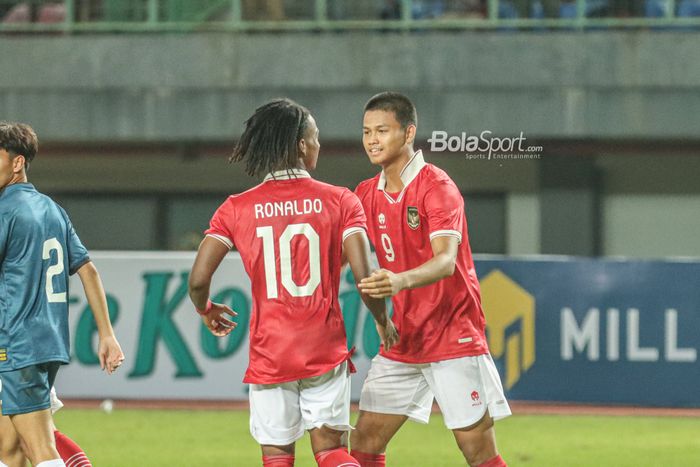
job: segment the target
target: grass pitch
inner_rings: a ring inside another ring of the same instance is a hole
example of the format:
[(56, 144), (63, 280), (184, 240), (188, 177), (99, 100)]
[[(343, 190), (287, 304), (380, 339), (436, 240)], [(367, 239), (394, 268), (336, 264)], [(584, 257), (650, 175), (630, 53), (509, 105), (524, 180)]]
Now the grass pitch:
[[(55, 417), (60, 430), (72, 437), (84, 448), (96, 467), (177, 466), (187, 467), (228, 466), (253, 467), (261, 465), (259, 449), (248, 431), (248, 413), (244, 411), (121, 410), (117, 408), (111, 415), (95, 410), (62, 409)], [(700, 418), (630, 417), (517, 415), (496, 423), (499, 450), (510, 466), (555, 467), (592, 466), (666, 467), (700, 465)], [(466, 466), (451, 434), (444, 426), (441, 416), (434, 413), (428, 426), (407, 422), (392, 442), (387, 453), (388, 467), (413, 466), (419, 467)], [(297, 443), (296, 465), (302, 467), (315, 465), (307, 436)]]

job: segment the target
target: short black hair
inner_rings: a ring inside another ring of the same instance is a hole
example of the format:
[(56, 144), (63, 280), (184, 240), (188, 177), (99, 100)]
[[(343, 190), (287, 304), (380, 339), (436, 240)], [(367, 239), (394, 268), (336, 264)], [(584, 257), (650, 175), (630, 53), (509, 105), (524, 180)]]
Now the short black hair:
[(308, 109), (288, 98), (282, 98), (273, 100), (256, 109), (253, 115), (246, 120), (244, 131), (235, 147), (229, 161), (234, 162), (245, 161), (247, 173), (252, 176), (256, 176), (278, 170), (297, 168), (298, 160), (298, 143), (302, 138), (307, 127), (310, 114)]
[(397, 120), (404, 129), (411, 125), (417, 125), (417, 114), (415, 106), (411, 100), (406, 96), (400, 93), (387, 91), (375, 95), (368, 100), (364, 108), (364, 112), (375, 110), (390, 111), (394, 113)]
[(5, 150), (13, 156), (22, 155), (25, 160), (25, 168), (28, 169), (30, 164), (38, 152), (38, 139), (36, 134), (32, 127), (26, 124), (13, 122), (0, 121), (0, 148)]

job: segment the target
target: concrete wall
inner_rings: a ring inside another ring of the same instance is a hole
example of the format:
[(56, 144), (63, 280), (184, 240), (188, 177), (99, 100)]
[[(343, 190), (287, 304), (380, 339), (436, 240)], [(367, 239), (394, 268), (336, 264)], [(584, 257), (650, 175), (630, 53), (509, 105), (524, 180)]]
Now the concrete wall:
[(286, 94), (313, 109), (326, 139), (355, 140), (363, 104), (376, 90), (397, 89), (412, 95), (420, 110), (419, 136), (427, 137), (433, 129), (476, 132), (486, 129), (502, 134), (516, 134), (521, 130), (531, 137), (654, 138), (699, 138), (694, 110), (700, 107), (700, 35), (696, 33), (640, 31), (511, 33), (475, 32), (400, 34), (379, 33), (305, 34), (272, 34), (90, 35), (0, 38), (0, 116), (33, 122), (46, 141), (114, 141), (229, 140), (239, 133), (243, 119), (265, 99)]

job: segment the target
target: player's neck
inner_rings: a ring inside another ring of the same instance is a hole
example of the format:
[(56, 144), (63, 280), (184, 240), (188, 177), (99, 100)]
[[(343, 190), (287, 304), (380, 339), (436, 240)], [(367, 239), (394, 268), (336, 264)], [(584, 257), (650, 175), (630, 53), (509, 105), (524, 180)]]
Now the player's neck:
[(410, 160), (411, 154), (408, 152), (402, 152), (401, 155), (394, 160), (382, 167), (386, 181), (385, 191), (391, 193), (399, 192), (405, 187), (401, 178), (401, 173)]
[(26, 173), (22, 172), (18, 174), (13, 174), (13, 176), (10, 180), (5, 187), (20, 183), (28, 183), (28, 179), (27, 178)]
[(298, 170), (309, 171), (305, 164), (304, 165), (303, 161), (299, 161), (299, 162), (295, 167), (291, 168), (288, 167), (284, 165), (281, 165), (277, 167), (273, 168), (272, 172), (289, 171)]

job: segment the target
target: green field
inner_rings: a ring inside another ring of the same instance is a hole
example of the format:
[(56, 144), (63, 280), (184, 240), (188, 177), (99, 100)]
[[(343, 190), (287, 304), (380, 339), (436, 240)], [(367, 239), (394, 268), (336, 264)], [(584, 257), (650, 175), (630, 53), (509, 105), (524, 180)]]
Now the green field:
[[(88, 454), (96, 467), (221, 466), (260, 466), (259, 448), (248, 433), (248, 413), (243, 411), (118, 410), (108, 414), (95, 410), (64, 409), (56, 415), (56, 422), (60, 429), (78, 441)], [(687, 466), (700, 466), (700, 418), (644, 417), (558, 416), (537, 416), (514, 416), (497, 423), (497, 436), (501, 453), (510, 466), (565, 467), (573, 466), (658, 467)], [(389, 466), (466, 466), (451, 436), (442, 423), (442, 418), (434, 413), (428, 426), (408, 422), (393, 441), (387, 456)], [(316, 466), (306, 436), (297, 446), (297, 466)]]

